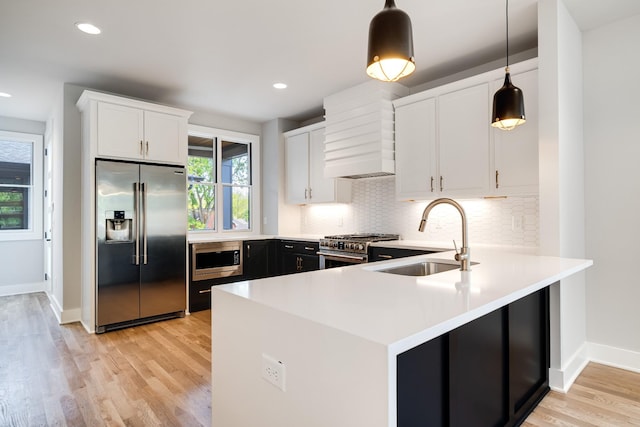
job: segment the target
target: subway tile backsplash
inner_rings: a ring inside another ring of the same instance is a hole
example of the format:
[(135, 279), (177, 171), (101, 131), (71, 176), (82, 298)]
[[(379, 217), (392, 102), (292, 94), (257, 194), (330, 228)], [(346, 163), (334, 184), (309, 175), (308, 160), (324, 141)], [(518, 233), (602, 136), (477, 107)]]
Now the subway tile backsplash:
[[(387, 177), (353, 180), (353, 200), (351, 204), (309, 205), (301, 207), (301, 233), (322, 235), (352, 233), (397, 233), (406, 240), (450, 241), (454, 238), (460, 245), (461, 231), (459, 214), (453, 207), (446, 205), (438, 206), (431, 212), (425, 233), (418, 232), (418, 227), (422, 213), (429, 201), (409, 202), (400, 202), (395, 200), (395, 177)], [(457, 200), (464, 208), (468, 218), (469, 236), (470, 243), (502, 245), (534, 248), (539, 246), (539, 199), (533, 196), (486, 199)]]

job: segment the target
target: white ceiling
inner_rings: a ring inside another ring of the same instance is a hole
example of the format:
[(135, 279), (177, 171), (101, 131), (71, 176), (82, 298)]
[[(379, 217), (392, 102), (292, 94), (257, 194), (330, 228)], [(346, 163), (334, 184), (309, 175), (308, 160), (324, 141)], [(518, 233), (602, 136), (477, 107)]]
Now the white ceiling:
[[(384, 0), (277, 0), (267, 1), (247, 0), (209, 1), (201, 0), (161, 1), (155, 0), (0, 0), (0, 92), (12, 93), (13, 98), (0, 98), (0, 116), (46, 121), (65, 82), (154, 101), (202, 112), (220, 113), (260, 122), (276, 118), (306, 119), (320, 114), (323, 97), (368, 80), (365, 72), (368, 26), (371, 19), (384, 5)], [(396, 0), (396, 5), (412, 18), (417, 72), (402, 82), (412, 86), (504, 57), (505, 0)], [(640, 13), (640, 0), (565, 0), (567, 7), (583, 29), (590, 29), (628, 15)], [(524, 51), (536, 46), (537, 0), (510, 0), (510, 52)], [(102, 28), (102, 35), (90, 36), (79, 32), (73, 25), (79, 21), (89, 21)], [(290, 85), (286, 90), (276, 90), (271, 85), (279, 80)]]

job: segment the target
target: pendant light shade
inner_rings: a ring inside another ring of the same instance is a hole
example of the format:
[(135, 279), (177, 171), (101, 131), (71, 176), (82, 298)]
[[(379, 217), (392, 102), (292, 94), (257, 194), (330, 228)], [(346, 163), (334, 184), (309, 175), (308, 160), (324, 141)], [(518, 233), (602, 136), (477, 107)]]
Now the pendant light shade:
[(397, 9), (393, 0), (386, 0), (384, 9), (375, 16), (370, 22), (367, 65), (367, 74), (371, 77), (383, 81), (393, 82), (412, 73), (415, 69), (411, 20), (404, 11)]
[(523, 95), (522, 90), (512, 84), (508, 67), (507, 67), (503, 86), (494, 94), (493, 105), (492, 126), (496, 127), (503, 130), (512, 130), (517, 126), (523, 124), (526, 120), (525, 116)]
[(520, 125), (526, 123), (524, 104), (524, 99), (522, 90), (512, 84), (509, 69), (509, 46), (508, 42), (509, 38), (508, 27), (508, 0), (506, 0), (506, 51), (507, 65), (505, 69), (505, 78), (503, 86), (494, 95), (493, 103), (492, 126), (504, 130), (511, 130)]

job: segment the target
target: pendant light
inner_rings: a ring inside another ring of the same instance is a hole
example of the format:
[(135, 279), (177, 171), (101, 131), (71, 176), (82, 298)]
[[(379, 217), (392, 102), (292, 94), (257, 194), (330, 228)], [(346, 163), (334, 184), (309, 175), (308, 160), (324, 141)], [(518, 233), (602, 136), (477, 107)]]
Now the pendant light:
[(506, 58), (507, 64), (505, 70), (505, 78), (503, 86), (494, 95), (493, 103), (492, 126), (504, 130), (511, 130), (520, 125), (525, 123), (526, 119), (525, 117), (523, 93), (520, 89), (512, 84), (509, 68), (509, 42), (508, 19), (508, 0), (506, 0)]
[(394, 0), (386, 0), (384, 9), (375, 16), (370, 23), (369, 32), (367, 74), (371, 77), (382, 81), (393, 82), (412, 73), (415, 69), (411, 20), (405, 12), (396, 7)]

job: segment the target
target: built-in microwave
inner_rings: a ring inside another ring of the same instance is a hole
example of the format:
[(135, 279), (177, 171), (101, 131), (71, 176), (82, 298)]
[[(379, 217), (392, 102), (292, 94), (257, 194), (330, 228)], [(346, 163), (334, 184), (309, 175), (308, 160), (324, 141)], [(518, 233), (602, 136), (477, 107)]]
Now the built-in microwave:
[(191, 275), (191, 280), (196, 281), (241, 275), (243, 274), (242, 257), (242, 241), (226, 241), (222, 242), (193, 243), (191, 250), (191, 264), (192, 268)]

